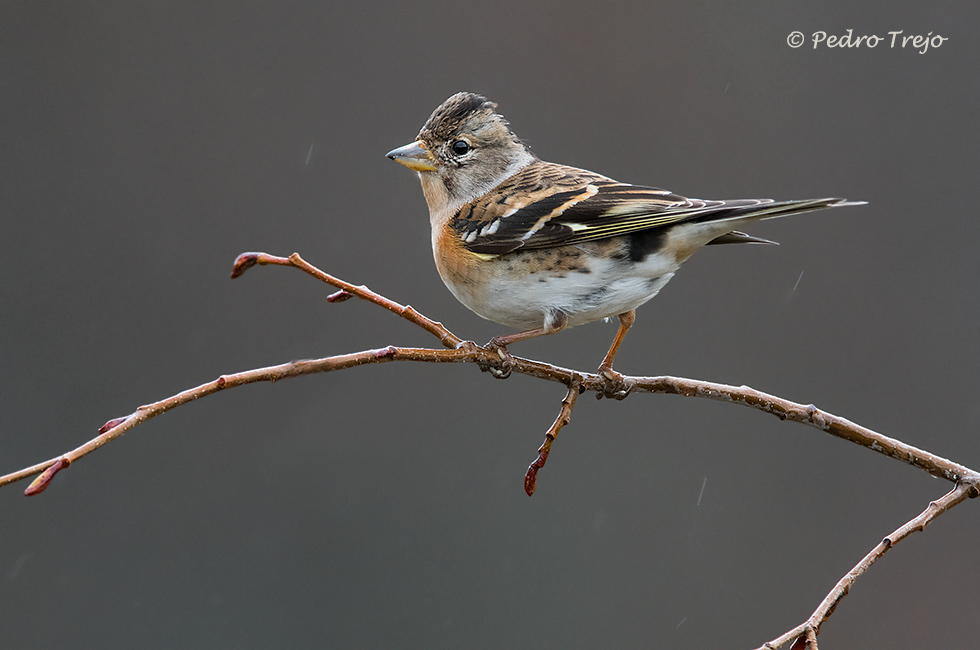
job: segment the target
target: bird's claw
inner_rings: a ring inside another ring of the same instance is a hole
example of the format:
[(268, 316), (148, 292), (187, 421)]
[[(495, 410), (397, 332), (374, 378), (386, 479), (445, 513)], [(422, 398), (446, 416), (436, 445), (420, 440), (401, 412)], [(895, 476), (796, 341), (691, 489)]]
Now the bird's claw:
[(602, 379), (604, 383), (603, 391), (597, 393), (597, 400), (603, 397), (620, 400), (625, 399), (629, 394), (634, 386), (633, 382), (628, 380), (620, 373), (615, 371), (611, 368), (599, 367), (598, 374)]
[(494, 377), (498, 379), (506, 379), (511, 375), (513, 367), (513, 358), (505, 346), (496, 341), (496, 339), (491, 339), (483, 348), (490, 351), (494, 354), (491, 359), (486, 359), (477, 361), (481, 371), (488, 372)]

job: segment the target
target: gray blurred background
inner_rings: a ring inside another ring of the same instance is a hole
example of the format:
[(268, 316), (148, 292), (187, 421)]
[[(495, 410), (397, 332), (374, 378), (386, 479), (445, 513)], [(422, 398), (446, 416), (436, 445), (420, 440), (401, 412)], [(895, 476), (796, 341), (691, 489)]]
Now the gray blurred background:
[[(486, 93), (539, 156), (701, 198), (842, 196), (871, 204), (761, 224), (750, 232), (782, 242), (780, 247), (713, 247), (696, 255), (656, 299), (641, 310), (616, 366), (630, 374), (672, 374), (750, 386), (823, 408), (972, 467), (980, 467), (977, 211), (980, 8), (968, 3), (798, 2), (361, 3), (357, 9), (326, 3), (41, 3), (7, 0), (0, 16), (0, 474), (49, 458), (89, 440), (106, 420), (231, 371), (388, 345), (437, 345), (421, 329), (359, 301), (327, 304), (329, 289), (296, 271), (260, 267), (230, 282), (231, 262), (240, 251), (301, 252), (312, 264), (417, 308), (478, 343), (506, 331), (469, 313), (444, 289), (431, 261), (427, 213), (417, 178), (383, 154), (411, 140), (436, 104), (460, 89)], [(581, 400), (528, 500), (521, 479), (564, 395), (563, 387), (518, 376), (497, 382), (474, 367), (394, 364), (235, 389), (178, 409), (135, 430), (59, 475), (45, 495), (25, 500), (23, 482), (0, 490), (0, 646), (96, 648), (744, 648), (758, 646), (802, 621), (843, 574), (882, 538), (951, 487), (922, 472), (810, 429), (729, 404), (640, 394), (621, 402)], [(976, 644), (978, 503), (963, 505), (893, 550), (854, 588), (819, 638), (827, 648), (967, 647)], [(598, 323), (515, 346), (514, 353), (591, 371), (600, 362), (616, 326)], [(937, 34), (948, 38), (939, 49), (788, 47), (789, 32), (845, 34)]]

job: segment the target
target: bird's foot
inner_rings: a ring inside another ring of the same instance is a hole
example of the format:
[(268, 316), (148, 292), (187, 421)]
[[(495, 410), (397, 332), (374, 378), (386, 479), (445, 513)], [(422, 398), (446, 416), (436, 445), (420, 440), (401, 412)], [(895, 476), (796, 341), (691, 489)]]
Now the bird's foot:
[(485, 372), (490, 372), (493, 377), (500, 379), (505, 379), (510, 376), (513, 366), (513, 358), (507, 349), (506, 344), (501, 342), (499, 337), (493, 337), (483, 348), (492, 352), (494, 356), (489, 360), (482, 360), (477, 362), (481, 370)]
[(610, 367), (599, 366), (598, 374), (602, 379), (604, 383), (603, 391), (597, 393), (597, 399), (604, 397), (620, 400), (625, 399), (631, 391), (634, 385), (631, 381), (627, 380), (621, 373), (617, 372)]

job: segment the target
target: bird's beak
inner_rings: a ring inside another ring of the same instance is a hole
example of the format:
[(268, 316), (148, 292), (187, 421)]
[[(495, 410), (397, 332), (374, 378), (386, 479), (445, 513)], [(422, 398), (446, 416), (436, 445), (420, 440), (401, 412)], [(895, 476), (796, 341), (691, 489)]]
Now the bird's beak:
[(424, 148), (421, 141), (416, 141), (412, 143), (393, 150), (386, 154), (387, 157), (412, 169), (418, 171), (435, 171), (434, 159), (431, 153)]

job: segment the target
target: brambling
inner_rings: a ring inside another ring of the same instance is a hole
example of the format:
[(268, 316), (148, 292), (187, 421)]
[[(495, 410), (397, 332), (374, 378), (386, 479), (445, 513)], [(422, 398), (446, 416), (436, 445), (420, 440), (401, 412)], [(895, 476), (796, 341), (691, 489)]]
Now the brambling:
[(614, 357), (635, 318), (635, 309), (657, 295), (688, 257), (704, 245), (730, 243), (774, 243), (736, 230), (752, 222), (825, 208), (861, 204), (837, 198), (782, 201), (767, 199), (710, 200), (688, 199), (666, 190), (622, 183), (597, 173), (539, 160), (511, 130), (494, 103), (475, 93), (456, 93), (435, 110), (412, 143), (389, 152), (387, 157), (418, 172), (430, 213), (432, 247), (439, 275), (456, 298), (479, 316), (523, 331), (491, 339), (506, 362), (508, 344), (613, 316), (620, 318), (618, 331), (599, 369), (611, 396), (625, 396), (623, 377), (612, 369)]

